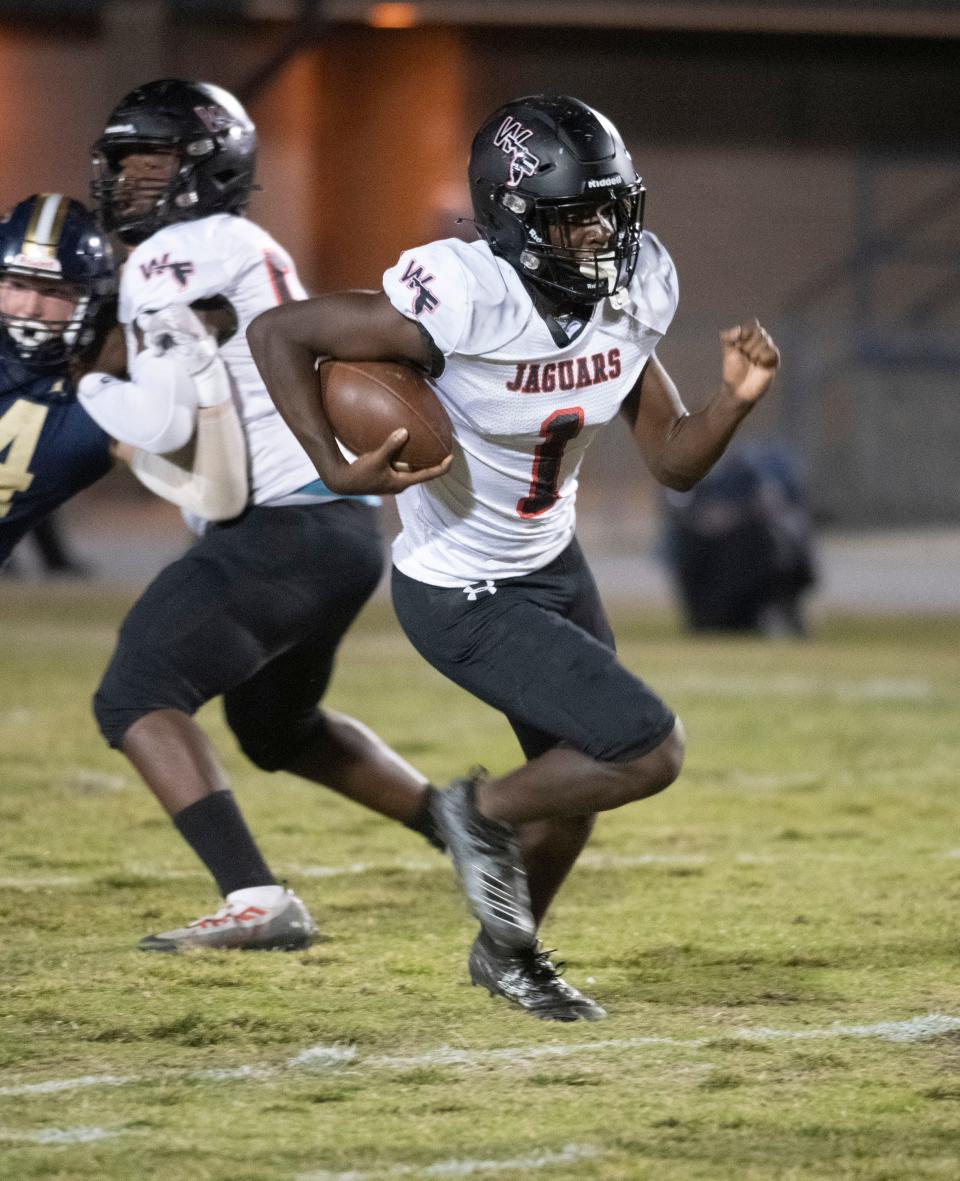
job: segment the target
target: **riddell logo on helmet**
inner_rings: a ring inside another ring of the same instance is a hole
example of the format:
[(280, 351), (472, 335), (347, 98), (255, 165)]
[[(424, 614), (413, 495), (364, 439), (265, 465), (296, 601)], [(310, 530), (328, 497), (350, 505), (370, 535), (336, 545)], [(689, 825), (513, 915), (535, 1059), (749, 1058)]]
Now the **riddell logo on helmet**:
[(508, 187), (517, 187), (525, 176), (534, 176), (541, 160), (524, 146), (525, 142), (533, 134), (532, 130), (523, 126), (519, 121), (507, 116), (500, 125), (493, 138), (494, 145), (510, 158), (510, 174), (506, 182)]
[(62, 266), (59, 260), (55, 258), (46, 258), (31, 254), (19, 253), (14, 258), (12, 264), (9, 264), (11, 268), (21, 268), (29, 270), (40, 270), (58, 274), (62, 274)]
[(586, 187), (591, 188), (610, 187), (616, 185), (624, 184), (622, 176), (619, 173), (599, 178), (591, 178), (586, 181)]

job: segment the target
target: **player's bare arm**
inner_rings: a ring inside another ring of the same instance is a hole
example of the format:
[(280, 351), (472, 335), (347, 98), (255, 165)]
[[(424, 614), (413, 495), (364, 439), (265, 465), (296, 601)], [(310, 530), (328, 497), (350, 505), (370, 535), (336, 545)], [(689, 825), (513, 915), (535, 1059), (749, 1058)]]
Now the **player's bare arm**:
[(640, 379), (624, 403), (623, 411), (650, 471), (660, 483), (677, 490), (688, 490), (711, 469), (723, 453), (740, 423), (770, 387), (780, 363), (779, 351), (769, 335), (755, 319), (720, 333), (723, 352), (721, 385), (707, 405), (692, 414), (687, 411), (671, 378), (654, 354), (646, 364)]
[(433, 360), (429, 344), (416, 324), (396, 311), (382, 292), (345, 292), (284, 304), (255, 317), (246, 334), (254, 360), (274, 403), (331, 490), (343, 494), (395, 494), (410, 486), (442, 475), (449, 466), (449, 458), (438, 466), (411, 472), (397, 472), (391, 463), (408, 437), (405, 428), (392, 432), (380, 447), (348, 463), (338, 448), (319, 395), (316, 360), (330, 358), (360, 361), (399, 360), (430, 370)]

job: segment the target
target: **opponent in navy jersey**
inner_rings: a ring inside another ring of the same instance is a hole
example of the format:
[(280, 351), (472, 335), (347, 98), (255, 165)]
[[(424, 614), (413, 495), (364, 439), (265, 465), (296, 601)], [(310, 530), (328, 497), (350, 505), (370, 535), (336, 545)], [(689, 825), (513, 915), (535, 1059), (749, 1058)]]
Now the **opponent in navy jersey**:
[[(167, 500), (214, 520), (234, 518), (246, 504), (248, 489), (242, 435), (226, 378), (207, 357), (205, 378), (194, 381), (185, 366), (208, 341), (193, 342), (189, 348), (167, 331), (154, 349), (133, 361), (148, 368), (156, 384), (147, 398), (136, 385), (119, 379), (127, 364), (122, 335), (117, 331), (114, 271), (110, 249), (92, 216), (77, 202), (57, 194), (39, 194), (20, 202), (0, 225), (0, 546), (1, 560), (30, 527), (108, 470), (112, 455), (129, 463), (137, 479)], [(92, 379), (96, 404), (110, 406), (109, 423), (89, 416), (83, 386)], [(110, 374), (76, 376), (93, 364), (111, 367)], [(181, 457), (165, 454), (183, 447), (194, 435), (194, 446)], [(197, 388), (202, 384), (208, 396), (199, 406)]]
[(102, 476), (111, 467), (111, 439), (78, 405), (73, 366), (82, 353), (95, 347), (96, 328), (115, 292), (115, 273), (109, 245), (85, 207), (59, 194), (40, 194), (19, 202), (0, 224), (0, 564), (20, 539), (57, 507)]
[[(155, 381), (148, 352), (170, 338), (191, 354), (190, 377), (197, 384), (212, 362), (225, 370), (241, 418), (251, 477), (249, 503), (235, 520), (208, 527), (192, 550), (161, 573), (130, 611), (94, 702), (95, 714), (106, 740), (129, 758), (212, 875), (227, 901), (217, 915), (141, 940), (143, 950), (176, 950), (182, 947), (305, 947), (313, 939), (313, 921), (300, 899), (275, 882), (192, 715), (205, 701), (222, 694), (228, 723), (246, 754), (263, 770), (286, 770), (332, 788), (428, 835), (432, 830), (427, 782), (361, 724), (317, 706), (330, 679), (336, 646), (379, 580), (383, 558), (375, 505), (368, 498), (346, 497), (327, 488), (266, 393), (249, 353), (244, 328), (259, 313), (277, 302), (304, 297), (292, 259), (268, 233), (242, 216), (253, 186), (256, 128), (235, 96), (212, 84), (167, 79), (145, 84), (120, 100), (94, 150), (94, 191), (104, 223), (132, 249), (121, 280), (119, 314), (132, 352), (147, 344), (131, 364), (131, 383), (149, 397)], [(81, 391), (92, 414), (109, 416), (110, 380), (88, 374)], [(204, 344), (205, 324), (216, 328), (219, 342), (215, 359)]]
[[(618, 131), (603, 115), (573, 97), (540, 95), (508, 103), (484, 122), (473, 142), (468, 176), (480, 242), (439, 241), (407, 251), (385, 274), (380, 293), (350, 293), (269, 311), (251, 326), (249, 339), (269, 389), (331, 489), (397, 493), (403, 529), (394, 546), (394, 604), (407, 636), (434, 667), (508, 716), (529, 762), (499, 779), (468, 775), (439, 796), (437, 817), (481, 930), (468, 958), (471, 980), (540, 1017), (566, 1021), (604, 1016), (601, 1007), (562, 980), (536, 940), (537, 926), (588, 838), (595, 814), (659, 792), (677, 778), (683, 758), (682, 727), (665, 704), (618, 660), (596, 587), (574, 537), (576, 484), (584, 450), (601, 426), (622, 411), (652, 474), (668, 487), (688, 488), (711, 468), (739, 423), (771, 383), (780, 355), (755, 320), (721, 333), (723, 361), (720, 387), (704, 408), (690, 415), (654, 352), (677, 307), (677, 279), (668, 252), (642, 226), (644, 188)], [(319, 356), (348, 359), (405, 359), (429, 371), (454, 428), (453, 461), (416, 485), (390, 468), (403, 432), (349, 465), (338, 451), (315, 390), (314, 359)]]

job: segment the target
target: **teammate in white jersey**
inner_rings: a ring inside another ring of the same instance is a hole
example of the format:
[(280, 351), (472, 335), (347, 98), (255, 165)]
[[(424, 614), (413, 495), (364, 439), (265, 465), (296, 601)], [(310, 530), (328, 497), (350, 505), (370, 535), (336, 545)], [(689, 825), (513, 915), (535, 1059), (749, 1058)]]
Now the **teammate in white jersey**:
[[(403, 529), (394, 546), (393, 602), (408, 638), (436, 668), (506, 714), (529, 761), (498, 780), (475, 774), (453, 783), (436, 803), (439, 822), (481, 929), (468, 960), (472, 980), (540, 1017), (567, 1021), (603, 1017), (604, 1010), (562, 979), (535, 939), (539, 922), (588, 838), (595, 814), (659, 792), (676, 779), (683, 761), (680, 722), (648, 687), (619, 663), (595, 585), (574, 538), (574, 507), (580, 461), (591, 438), (622, 411), (655, 478), (673, 488), (689, 488), (712, 467), (744, 416), (770, 386), (780, 354), (756, 321), (723, 332), (721, 385), (705, 407), (690, 415), (654, 352), (676, 309), (678, 283), (670, 257), (654, 236), (642, 231), (644, 189), (618, 131), (606, 118), (575, 98), (536, 96), (507, 104), (485, 122), (474, 140), (468, 172), (480, 242), (438, 241), (404, 253), (375, 294), (344, 293), (270, 311), (253, 322), (248, 337), (270, 392), (329, 486), (345, 493), (397, 491)], [(389, 463), (403, 432), (349, 465), (342, 459), (314, 391), (316, 356), (361, 360), (404, 359), (428, 369), (454, 427), (453, 464), (433, 481), (403, 491)]]
[[(94, 709), (104, 737), (129, 758), (215, 879), (226, 901), (218, 913), (141, 941), (143, 950), (175, 950), (187, 946), (264, 948), (307, 946), (315, 930), (303, 902), (276, 882), (240, 813), (208, 742), (192, 716), (205, 701), (222, 694), (228, 723), (246, 754), (259, 768), (297, 773), (415, 828), (437, 844), (427, 782), (362, 724), (317, 706), (329, 680), (338, 643), (381, 577), (382, 553), (375, 499), (342, 495), (324, 486), (262, 386), (245, 341), (245, 327), (259, 311), (305, 295), (289, 256), (265, 231), (242, 217), (254, 182), (255, 128), (237, 99), (216, 85), (163, 79), (143, 86), (121, 99), (94, 150), (94, 192), (104, 226), (133, 248), (122, 272), (119, 313), (134, 361), (123, 393), (148, 405), (161, 380), (152, 355), (173, 349), (184, 364), (169, 420), (155, 427), (189, 441), (210, 366), (224, 370), (239, 414), (251, 483), (248, 504), (232, 520), (208, 524), (199, 543), (160, 574), (126, 616), (116, 650), (95, 697)], [(94, 374), (84, 379), (86, 408), (108, 429), (115, 378)], [(170, 480), (170, 471), (156, 470), (156, 481)]]

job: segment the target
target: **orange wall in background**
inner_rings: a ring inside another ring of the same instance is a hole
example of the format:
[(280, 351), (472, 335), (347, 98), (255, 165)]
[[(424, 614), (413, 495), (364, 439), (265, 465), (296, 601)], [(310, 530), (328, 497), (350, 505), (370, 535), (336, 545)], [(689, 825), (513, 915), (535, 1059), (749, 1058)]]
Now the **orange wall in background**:
[(69, 43), (21, 29), (0, 27), (0, 207), (0, 211), (36, 191), (59, 191), (85, 201), (89, 189), (90, 147), (102, 127), (102, 121), (109, 110), (109, 78), (104, 79), (98, 44), (93, 37), (77, 36)]
[[(308, 287), (315, 291), (346, 286), (375, 286), (403, 248), (459, 232), (453, 218), (470, 212), (464, 172), (472, 128), (466, 125), (467, 53), (459, 30), (443, 28), (377, 29), (359, 26), (333, 26), (319, 43), (297, 54), (248, 107), (258, 127), (260, 193), (255, 194), (249, 212), (289, 248)], [(161, 43), (130, 62), (104, 60), (113, 43), (93, 35), (49, 37), (0, 27), (0, 145), (5, 161), (0, 183), (0, 209), (37, 190), (62, 191), (85, 200), (89, 183), (89, 149), (113, 103), (135, 82), (165, 75)], [(224, 31), (198, 28), (183, 48), (178, 71), (237, 90), (277, 44), (276, 36), (257, 39), (248, 28)]]
[(308, 211), (315, 245), (310, 253), (322, 288), (377, 287), (383, 272), (405, 247), (458, 232), (453, 217), (470, 214), (465, 175), (470, 130), (465, 125), (465, 55), (459, 32), (445, 29), (375, 30), (358, 28), (337, 30), (309, 57), (310, 71), (297, 71), (295, 84), (283, 87), (285, 102), (297, 108), (287, 116), (294, 128), (304, 119), (312, 123), (313, 162)]
[(257, 180), (260, 191), (254, 194), (248, 211), (251, 218), (269, 230), (290, 253), (304, 282), (312, 292), (318, 288), (322, 267), (318, 258), (315, 227), (317, 204), (314, 192), (317, 153), (315, 143), (317, 102), (313, 54), (303, 53), (296, 57), (248, 109), (257, 126), (258, 142)]

